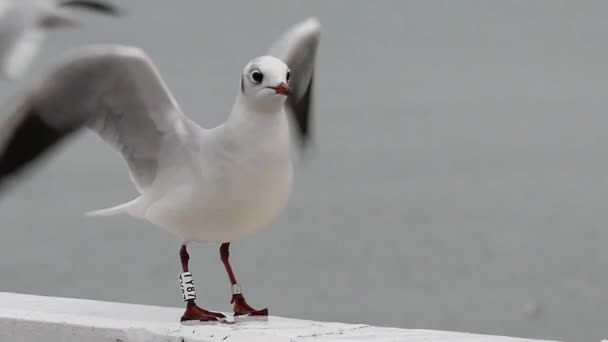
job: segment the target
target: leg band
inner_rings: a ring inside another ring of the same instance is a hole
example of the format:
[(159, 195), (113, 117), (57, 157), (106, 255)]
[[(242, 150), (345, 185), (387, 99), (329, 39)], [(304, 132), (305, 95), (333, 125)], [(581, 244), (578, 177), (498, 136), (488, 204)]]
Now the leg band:
[(236, 283), (231, 286), (231, 290), (233, 295), (242, 294), (242, 290), (240, 284)]
[(179, 274), (180, 285), (182, 293), (183, 299), (185, 301), (193, 300), (196, 299), (196, 291), (193, 283), (192, 274), (189, 272), (184, 272)]

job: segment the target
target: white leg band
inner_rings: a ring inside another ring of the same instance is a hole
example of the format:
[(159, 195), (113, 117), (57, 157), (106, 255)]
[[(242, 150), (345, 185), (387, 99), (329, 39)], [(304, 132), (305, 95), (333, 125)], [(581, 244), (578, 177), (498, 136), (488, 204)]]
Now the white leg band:
[(183, 299), (185, 301), (192, 300), (196, 299), (196, 291), (193, 282), (192, 274), (189, 272), (184, 272), (179, 274), (180, 285), (182, 293)]
[(240, 284), (236, 283), (238, 284), (234, 284), (231, 286), (231, 290), (233, 295), (242, 294), (242, 290)]

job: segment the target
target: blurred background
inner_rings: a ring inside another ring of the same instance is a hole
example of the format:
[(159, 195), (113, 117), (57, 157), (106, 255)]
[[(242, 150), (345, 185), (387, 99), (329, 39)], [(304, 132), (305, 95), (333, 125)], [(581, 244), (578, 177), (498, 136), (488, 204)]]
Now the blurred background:
[[(256, 307), (269, 306), (272, 315), (399, 327), (451, 330), (576, 341), (607, 338), (608, 276), (608, 209), (608, 117), (606, 109), (608, 82), (608, 1), (345, 1), (189, 1), (136, 0), (119, 2), (128, 12), (128, 17), (116, 19), (82, 13), (83, 28), (52, 33), (28, 78), (33, 81), (66, 49), (87, 43), (120, 43), (140, 46), (152, 57), (184, 111), (207, 128), (224, 121), (239, 86), (240, 71), (248, 60), (263, 53), (285, 28), (309, 16), (318, 16), (323, 26), (316, 85), (316, 133), (319, 153), (298, 166), (292, 200), (281, 218), (261, 233), (232, 245), (232, 261), (249, 302)], [(130, 217), (84, 218), (82, 212), (128, 201), (136, 195), (121, 157), (90, 132), (84, 132), (24, 180), (0, 205), (0, 291), (171, 306), (182, 306), (178, 283), (178, 237)], [(216, 310), (229, 310), (230, 289), (215, 245), (193, 245), (191, 265), (202, 306)], [(9, 102), (26, 86), (0, 82), (0, 100)]]

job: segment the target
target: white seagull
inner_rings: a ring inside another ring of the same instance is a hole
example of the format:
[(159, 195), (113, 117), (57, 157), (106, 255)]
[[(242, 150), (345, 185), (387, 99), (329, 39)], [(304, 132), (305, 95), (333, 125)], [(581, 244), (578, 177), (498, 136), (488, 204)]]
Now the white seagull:
[(224, 321), (224, 315), (202, 309), (195, 304), (196, 295), (188, 265), (187, 243), (192, 242), (221, 242), (220, 253), (231, 283), (235, 316), (267, 316), (268, 309), (256, 310), (247, 304), (229, 263), (229, 243), (258, 231), (274, 220), (285, 207), (291, 192), (293, 171), (290, 132), (286, 110), (293, 115), (300, 143), (304, 144), (310, 139), (311, 105), (315, 57), (320, 38), (320, 24), (315, 18), (310, 18), (294, 26), (281, 36), (265, 56), (255, 58), (246, 64), (241, 74), (233, 107), (225, 123), (212, 129), (204, 129), (183, 114), (151, 60), (138, 48), (114, 45), (98, 45), (80, 48), (69, 54), (39, 82), (1, 130), (3, 147), (0, 157), (0, 182), (4, 184), (64, 138), (84, 126), (93, 130), (119, 151), (127, 162), (131, 177), (140, 196), (128, 202), (111, 208), (88, 213), (92, 215), (110, 215), (124, 213), (143, 219), (179, 235), (182, 240), (180, 255), (183, 271), (180, 275), (183, 296), (188, 305), (181, 321)]
[(2, 77), (9, 80), (14, 80), (21, 77), (36, 55), (44, 39), (46, 30), (67, 27), (72, 27), (78, 25), (66, 10), (70, 8), (80, 8), (113, 15), (119, 14), (119, 10), (113, 6), (97, 0), (0, 0), (0, 72)]

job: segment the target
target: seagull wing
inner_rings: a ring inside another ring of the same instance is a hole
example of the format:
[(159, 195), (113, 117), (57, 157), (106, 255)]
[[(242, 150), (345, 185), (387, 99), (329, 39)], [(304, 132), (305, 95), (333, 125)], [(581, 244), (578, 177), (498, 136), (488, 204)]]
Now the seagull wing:
[(314, 18), (310, 18), (293, 26), (284, 33), (273, 45), (270, 49), (269, 54), (280, 59), (287, 64), (291, 71), (290, 88), (293, 94), (287, 98), (287, 107), (294, 117), (297, 127), (300, 139), (303, 145), (311, 138), (312, 107), (313, 93), (312, 95), (313, 82), (313, 78), (317, 48), (320, 40), (320, 31), (321, 27), (319, 21)]
[(117, 15), (121, 13), (120, 9), (111, 4), (100, 1), (92, 0), (62, 0), (58, 2), (59, 6), (67, 7), (80, 8), (105, 14), (112, 15)]
[(197, 141), (201, 128), (183, 114), (150, 59), (141, 50), (130, 47), (110, 45), (82, 47), (66, 57), (38, 84), (4, 126), (0, 136), (4, 141), (0, 157), (0, 183), (8, 177), (16, 174), (72, 133), (85, 126), (94, 130), (108, 143), (118, 150), (127, 162), (133, 180), (140, 193), (151, 185), (166, 158), (187, 157), (186, 150), (190, 143)]
[(0, 34), (0, 63), (2, 76), (8, 79), (13, 80), (20, 78), (28, 68), (39, 51), (44, 39), (44, 32), (37, 28), (27, 28), (16, 19), (15, 25), (4, 25)]

